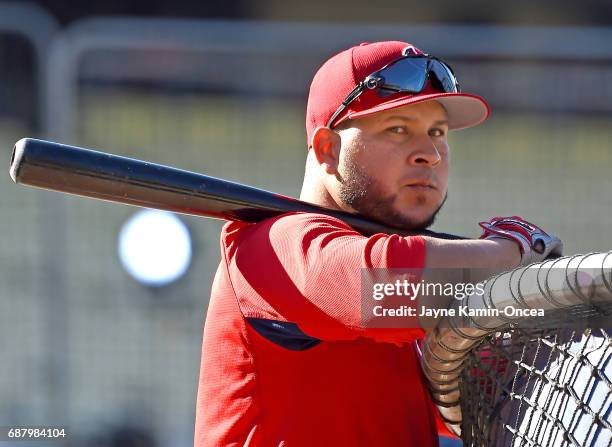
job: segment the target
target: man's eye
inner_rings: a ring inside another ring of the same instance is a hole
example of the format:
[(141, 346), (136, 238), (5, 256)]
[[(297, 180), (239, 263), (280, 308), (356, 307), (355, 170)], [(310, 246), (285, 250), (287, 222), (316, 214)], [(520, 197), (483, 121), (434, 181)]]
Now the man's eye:
[(445, 133), (443, 129), (438, 128), (434, 128), (429, 131), (429, 135), (433, 137), (440, 137), (445, 135)]
[(389, 132), (399, 134), (403, 134), (407, 133), (405, 127), (399, 126), (395, 126), (393, 127), (389, 127), (391, 128), (387, 129)]

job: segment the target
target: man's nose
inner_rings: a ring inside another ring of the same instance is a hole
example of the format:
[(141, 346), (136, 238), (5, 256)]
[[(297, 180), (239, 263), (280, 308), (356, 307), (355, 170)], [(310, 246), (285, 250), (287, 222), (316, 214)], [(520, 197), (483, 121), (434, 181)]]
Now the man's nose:
[(415, 144), (409, 156), (408, 162), (413, 165), (425, 165), (434, 167), (440, 164), (442, 158), (440, 152), (430, 137), (429, 136), (422, 138)]

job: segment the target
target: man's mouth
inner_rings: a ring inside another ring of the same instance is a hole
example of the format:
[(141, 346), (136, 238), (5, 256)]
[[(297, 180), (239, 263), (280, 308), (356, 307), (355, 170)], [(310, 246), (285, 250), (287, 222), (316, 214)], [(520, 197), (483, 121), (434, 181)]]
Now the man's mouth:
[(424, 191), (435, 190), (437, 189), (435, 185), (431, 182), (427, 180), (419, 180), (417, 181), (413, 181), (406, 184), (405, 187), (407, 187), (413, 190), (420, 191)]

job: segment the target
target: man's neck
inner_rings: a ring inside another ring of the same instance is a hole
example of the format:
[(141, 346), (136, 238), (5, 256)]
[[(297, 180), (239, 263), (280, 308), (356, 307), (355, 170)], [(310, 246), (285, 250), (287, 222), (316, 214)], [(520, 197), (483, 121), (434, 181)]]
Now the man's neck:
[(318, 182), (312, 182), (304, 181), (300, 195), (300, 200), (321, 206), (332, 209), (340, 210), (340, 208), (324, 186), (324, 185)]

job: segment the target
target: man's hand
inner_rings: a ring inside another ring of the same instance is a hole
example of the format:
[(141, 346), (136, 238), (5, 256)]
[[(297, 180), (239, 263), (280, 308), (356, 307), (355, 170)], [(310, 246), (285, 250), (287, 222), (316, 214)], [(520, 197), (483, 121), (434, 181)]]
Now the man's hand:
[(487, 222), (480, 222), (479, 224), (483, 229), (483, 233), (479, 239), (494, 239), (499, 238), (512, 240), (518, 244), (521, 252), (521, 265), (525, 266), (536, 262), (540, 262), (546, 259), (559, 257), (562, 255), (563, 243), (557, 236), (547, 233), (538, 227), (517, 216), (509, 217), (495, 217)]

